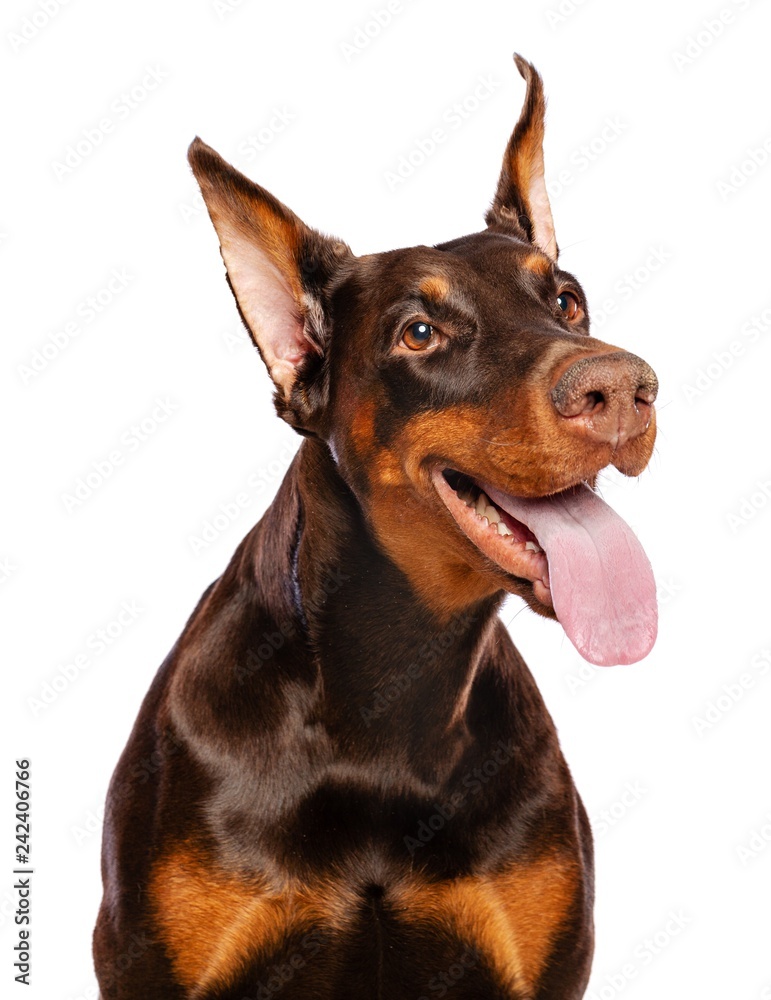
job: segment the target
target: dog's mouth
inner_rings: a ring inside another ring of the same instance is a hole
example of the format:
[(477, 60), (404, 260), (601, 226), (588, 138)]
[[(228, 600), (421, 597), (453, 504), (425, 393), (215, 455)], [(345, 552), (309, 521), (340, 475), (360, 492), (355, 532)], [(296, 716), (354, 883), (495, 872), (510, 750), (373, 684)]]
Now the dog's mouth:
[(439, 494), (462, 530), (478, 548), (508, 574), (531, 583), (535, 598), (547, 608), (553, 608), (548, 569), (548, 561), (541, 545), (533, 531), (490, 498), (480, 484), (465, 474), (446, 468), (435, 480)]
[(454, 469), (438, 466), (432, 472), (434, 487), (461, 530), (482, 554), (519, 584), (530, 583), (534, 599), (546, 609), (552, 609), (578, 651), (590, 662), (600, 665), (637, 662), (651, 650), (657, 634), (656, 587), (649, 561), (631, 528), (585, 483), (542, 498), (519, 498)]

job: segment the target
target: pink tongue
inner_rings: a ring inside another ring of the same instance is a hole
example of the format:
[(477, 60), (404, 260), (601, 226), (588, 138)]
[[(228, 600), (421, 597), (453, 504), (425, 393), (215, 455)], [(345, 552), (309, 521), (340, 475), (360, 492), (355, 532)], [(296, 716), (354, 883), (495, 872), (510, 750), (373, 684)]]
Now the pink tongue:
[(587, 486), (582, 485), (569, 491), (540, 499), (515, 498), (485, 485), (484, 490), (496, 504), (534, 532), (547, 557), (551, 592), (556, 614), (571, 641), (584, 658), (597, 665), (627, 664), (640, 660), (652, 649), (657, 633), (656, 588), (650, 564), (638, 540), (629, 526)]

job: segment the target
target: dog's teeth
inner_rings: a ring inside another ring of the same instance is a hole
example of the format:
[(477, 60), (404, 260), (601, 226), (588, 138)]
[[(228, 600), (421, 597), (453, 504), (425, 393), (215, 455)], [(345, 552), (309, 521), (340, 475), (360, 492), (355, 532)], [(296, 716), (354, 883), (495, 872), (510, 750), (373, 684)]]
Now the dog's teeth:
[(497, 523), (497, 531), (500, 536), (509, 536), (513, 534), (512, 532), (505, 524), (501, 519)]
[(480, 492), (479, 496), (476, 502), (476, 512), (480, 517), (485, 515), (486, 510), (490, 503), (484, 492)]
[(496, 524), (500, 522), (500, 516), (496, 508), (488, 506), (484, 513), (489, 522)]
[(525, 549), (538, 553), (542, 551), (541, 547), (536, 543), (532, 541), (527, 541), (525, 545)]

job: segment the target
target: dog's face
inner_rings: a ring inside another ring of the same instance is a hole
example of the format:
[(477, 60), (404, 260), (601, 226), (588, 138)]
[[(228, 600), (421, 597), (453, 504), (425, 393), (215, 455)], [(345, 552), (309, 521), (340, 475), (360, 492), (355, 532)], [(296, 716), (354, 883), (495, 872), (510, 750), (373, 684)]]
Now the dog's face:
[(528, 86), (523, 112), (510, 140), (486, 230), (436, 247), (419, 247), (356, 258), (345, 244), (314, 232), (264, 190), (251, 183), (197, 139), (189, 156), (218, 234), (229, 280), (241, 313), (274, 380), (278, 412), (302, 433), (324, 439), (378, 540), (427, 604), (442, 618), (503, 589), (521, 595), (538, 613), (558, 618), (581, 653), (596, 663), (630, 662), (646, 654), (655, 639), (655, 589), (647, 561), (631, 531), (589, 489), (599, 471), (611, 464), (627, 475), (639, 475), (651, 456), (655, 435), (656, 376), (642, 360), (590, 337), (587, 305), (577, 280), (557, 266), (557, 249), (542, 171), (543, 99), (540, 79), (529, 64), (517, 59)]

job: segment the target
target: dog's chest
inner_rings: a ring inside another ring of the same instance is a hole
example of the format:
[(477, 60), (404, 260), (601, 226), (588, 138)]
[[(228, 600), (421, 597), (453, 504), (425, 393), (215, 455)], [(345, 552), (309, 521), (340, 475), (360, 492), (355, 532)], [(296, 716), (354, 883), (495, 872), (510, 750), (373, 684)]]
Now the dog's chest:
[(199, 850), (185, 848), (165, 857), (154, 867), (149, 895), (154, 907), (154, 920), (179, 980), (199, 997), (230, 996), (229, 989), (263, 987), (277, 976), (293, 984), (286, 996), (304, 996), (302, 983), (329, 984), (329, 992), (312, 993), (319, 997), (349, 996), (340, 992), (340, 980), (360, 985), (349, 995), (393, 997), (431, 992), (431, 982), (458, 985), (457, 996), (513, 997), (530, 994), (579, 889), (578, 867), (571, 857), (553, 851), (525, 862), (509, 864), (496, 873), (435, 881), (414, 868), (392, 873), (386, 885), (368, 881), (378, 865), (361, 860), (325, 877), (288, 880), (279, 888), (263, 875), (227, 872)]

